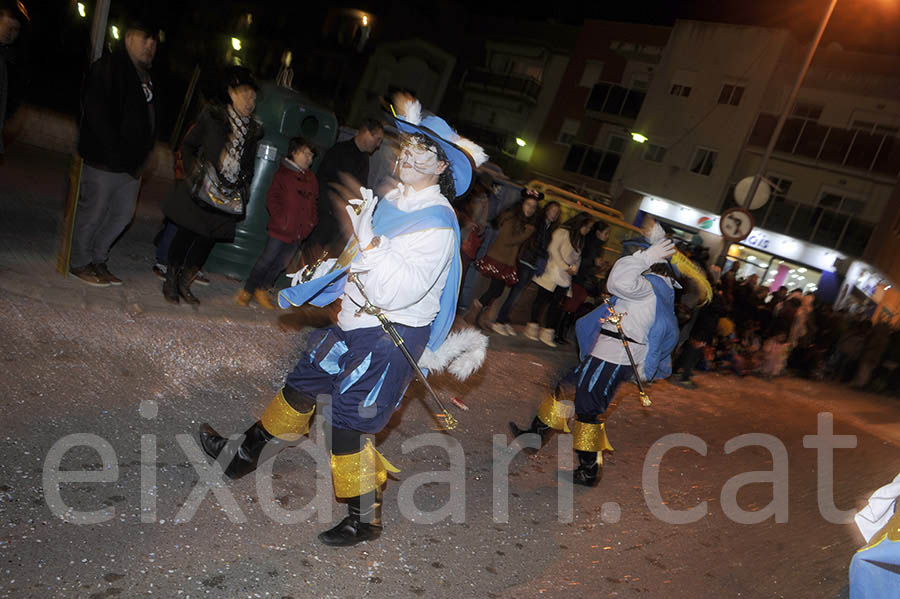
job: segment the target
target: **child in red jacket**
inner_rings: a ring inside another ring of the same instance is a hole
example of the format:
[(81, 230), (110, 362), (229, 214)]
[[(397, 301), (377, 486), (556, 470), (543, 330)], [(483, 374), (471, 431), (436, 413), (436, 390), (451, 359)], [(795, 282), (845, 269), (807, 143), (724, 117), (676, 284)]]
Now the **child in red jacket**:
[(267, 291), (274, 283), (275, 277), (284, 269), (292, 255), (317, 224), (318, 181), (310, 169), (317, 151), (300, 136), (289, 140), (288, 155), (284, 158), (267, 194), (266, 205), (269, 216), (267, 228), (268, 238), (267, 243), (243, 287), (236, 296), (236, 303), (247, 307), (252, 297), (263, 309), (275, 309)]

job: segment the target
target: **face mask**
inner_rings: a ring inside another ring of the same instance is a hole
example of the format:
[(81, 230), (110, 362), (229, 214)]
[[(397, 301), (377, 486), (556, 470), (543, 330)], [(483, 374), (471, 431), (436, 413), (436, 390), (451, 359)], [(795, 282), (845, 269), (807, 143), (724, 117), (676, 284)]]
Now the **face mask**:
[(408, 165), (414, 170), (422, 174), (435, 174), (438, 162), (438, 158), (435, 151), (420, 143), (414, 140), (410, 140), (401, 150), (399, 159), (401, 167)]

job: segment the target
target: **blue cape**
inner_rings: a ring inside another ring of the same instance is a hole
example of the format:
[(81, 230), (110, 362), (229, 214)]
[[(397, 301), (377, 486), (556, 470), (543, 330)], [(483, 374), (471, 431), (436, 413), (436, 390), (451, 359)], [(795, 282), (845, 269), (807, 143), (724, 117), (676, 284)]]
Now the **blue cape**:
[[(677, 343), (679, 331), (677, 319), (674, 313), (674, 291), (661, 276), (654, 275), (644, 275), (653, 287), (656, 298), (656, 316), (648, 334), (648, 350), (644, 365), (643, 380), (648, 381), (666, 378), (671, 375), (671, 354)], [(609, 307), (605, 303), (576, 321), (576, 334), (581, 361), (591, 352), (602, 327), (601, 319), (605, 319), (609, 313)], [(608, 302), (614, 306), (617, 298), (613, 296)]]
[[(452, 228), (455, 242), (458, 251), (459, 243), (459, 230), (457, 218), (452, 209), (446, 206), (432, 206), (413, 212), (404, 212), (389, 201), (382, 200), (376, 208), (373, 220), (374, 233), (390, 238), (407, 233), (433, 228)], [(333, 269), (329, 272), (308, 282), (284, 289), (278, 295), (279, 307), (284, 308), (309, 303), (316, 306), (325, 306), (342, 296), (346, 284), (349, 266), (359, 249), (354, 236), (350, 241)], [(450, 271), (440, 299), (440, 310), (431, 326), (431, 333), (427, 347), (433, 351), (442, 344), (448, 333), (455, 317), (460, 283), (461, 269), (460, 255), (456, 250), (451, 260)]]
[[(852, 558), (849, 571), (850, 589), (850, 599), (886, 599), (900, 597), (900, 541), (884, 537), (873, 545), (858, 551)], [(897, 528), (897, 515), (883, 529), (877, 533), (873, 539), (886, 533), (888, 528), (892, 525)]]

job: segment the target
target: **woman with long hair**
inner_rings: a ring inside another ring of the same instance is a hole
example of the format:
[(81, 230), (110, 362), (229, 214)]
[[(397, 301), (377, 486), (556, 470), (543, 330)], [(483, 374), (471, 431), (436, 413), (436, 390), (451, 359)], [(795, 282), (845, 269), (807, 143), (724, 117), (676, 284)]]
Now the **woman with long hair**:
[[(546, 266), (548, 259), (547, 249), (553, 233), (557, 229), (561, 209), (559, 203), (555, 201), (549, 201), (540, 208), (536, 216), (536, 230), (532, 235), (520, 248), (518, 263), (518, 283), (511, 288), (499, 312), (496, 320), (492, 325), (493, 330), (502, 335), (516, 335), (515, 331), (509, 323), (510, 319), (510, 312), (523, 291), (536, 275), (542, 274)], [(530, 191), (539, 196), (538, 202), (544, 196), (540, 192)]]
[(572, 281), (569, 297), (564, 300), (560, 320), (556, 327), (555, 343), (564, 345), (569, 343), (567, 338), (570, 328), (577, 318), (586, 313), (587, 309), (583, 307), (589, 298), (597, 298), (604, 292), (606, 275), (612, 265), (603, 260), (605, 245), (610, 235), (610, 228), (608, 222), (597, 220), (586, 237), (579, 269)]
[(533, 340), (539, 340), (551, 347), (556, 347), (554, 340), (555, 329), (547, 326), (550, 322), (555, 327), (561, 317), (562, 303), (571, 284), (572, 276), (578, 272), (586, 236), (593, 225), (593, 218), (587, 213), (579, 213), (572, 217), (560, 228), (554, 232), (548, 249), (549, 256), (547, 266), (543, 274), (533, 279), (538, 286), (537, 294), (532, 305), (531, 320), (526, 327), (525, 336)]
[(463, 318), (468, 324), (480, 326), (479, 319), (485, 308), (503, 293), (505, 287), (513, 287), (518, 281), (516, 262), (521, 244), (531, 237), (535, 230), (535, 214), (537, 210), (537, 201), (535, 197), (523, 194), (522, 199), (514, 205), (503, 212), (497, 219), (498, 235), (489, 248), (485, 256), (474, 263), (479, 272), (490, 279), (490, 285), (480, 298), (474, 300)]

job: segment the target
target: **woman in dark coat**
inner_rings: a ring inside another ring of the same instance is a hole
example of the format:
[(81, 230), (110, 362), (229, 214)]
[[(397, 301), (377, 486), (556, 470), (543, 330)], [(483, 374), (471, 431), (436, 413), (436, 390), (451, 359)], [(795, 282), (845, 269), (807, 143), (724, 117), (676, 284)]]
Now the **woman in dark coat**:
[(198, 169), (204, 162), (213, 165), (221, 181), (243, 189), (244, 209), (248, 200), (258, 143), (264, 134), (262, 124), (254, 116), (257, 86), (249, 70), (242, 67), (229, 67), (226, 72), (225, 87), (227, 102), (222, 105), (209, 105), (201, 112), (196, 124), (182, 142), (182, 149), (186, 178), (177, 184), (173, 193), (163, 201), (164, 215), (178, 227), (170, 246), (166, 279), (163, 285), (163, 295), (169, 302), (178, 303), (179, 297), (191, 304), (198, 304), (199, 300), (189, 291), (193, 279), (218, 241), (231, 242), (234, 238), (236, 224), (244, 215), (232, 215), (207, 205), (192, 197), (193, 184), (199, 174)]

